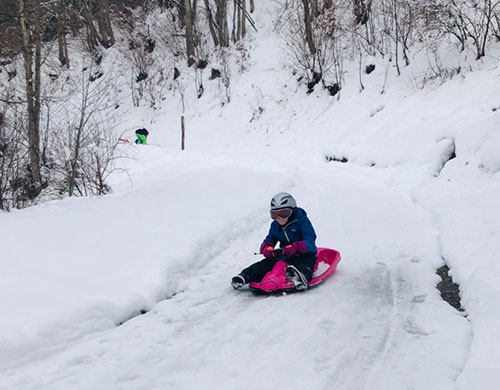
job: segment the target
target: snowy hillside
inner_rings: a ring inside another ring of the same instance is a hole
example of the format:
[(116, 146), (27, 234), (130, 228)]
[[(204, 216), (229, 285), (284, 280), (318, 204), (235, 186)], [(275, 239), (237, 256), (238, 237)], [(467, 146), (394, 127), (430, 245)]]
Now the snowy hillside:
[[(4, 310), (0, 324), (0, 389), (18, 390), (99, 389), (275, 389), (384, 389), (447, 390), (497, 389), (500, 381), (500, 352), (494, 347), (500, 340), (500, 268), (497, 261), (500, 248), (500, 98), (500, 70), (494, 57), (489, 58), (442, 84), (437, 81), (416, 88), (426, 61), (423, 57), (405, 69), (399, 78), (376, 57), (365, 60), (376, 65), (375, 72), (363, 76), (364, 91), (359, 91), (358, 68), (352, 67), (339, 99), (318, 88), (309, 96), (285, 66), (272, 9), (260, 5), (257, 32), (251, 37), (244, 72), (235, 60), (230, 103), (221, 105), (217, 81), (204, 80), (205, 94), (198, 100), (195, 91), (187, 91), (183, 105), (178, 96), (170, 96), (159, 110), (130, 106), (123, 121), (150, 129), (149, 146), (123, 144), (120, 151), (132, 158), (119, 161), (128, 173), (117, 172), (112, 179), (113, 194), (98, 198), (56, 201), (24, 210), (0, 214), (1, 259), (0, 298)], [(336, 273), (320, 287), (302, 294), (262, 297), (230, 288), (230, 277), (261, 257), (254, 256), (269, 228), (268, 202), (279, 191), (289, 191), (307, 211), (318, 235), (317, 246), (339, 249), (343, 258)], [(435, 285), (441, 280), (434, 271), (446, 262), (461, 290), (462, 313), (443, 301)], [(186, 118), (186, 151), (180, 151), (180, 115)]]

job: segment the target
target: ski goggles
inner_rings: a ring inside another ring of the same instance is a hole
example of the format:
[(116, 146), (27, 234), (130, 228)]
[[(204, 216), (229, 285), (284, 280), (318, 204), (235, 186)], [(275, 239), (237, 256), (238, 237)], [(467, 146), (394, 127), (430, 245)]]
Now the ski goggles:
[(272, 210), (271, 209), (270, 214), (271, 218), (274, 220), (279, 218), (282, 219), (288, 218), (292, 213), (292, 209), (288, 208), (284, 209), (274, 211)]

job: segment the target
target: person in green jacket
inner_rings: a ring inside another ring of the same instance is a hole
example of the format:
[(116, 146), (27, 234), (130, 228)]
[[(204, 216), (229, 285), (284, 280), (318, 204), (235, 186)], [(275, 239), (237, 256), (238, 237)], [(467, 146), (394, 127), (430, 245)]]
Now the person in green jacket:
[(140, 144), (145, 145), (147, 144), (147, 137), (149, 134), (149, 132), (144, 128), (140, 128), (141, 129), (137, 129), (135, 132), (137, 138), (135, 141), (136, 144)]

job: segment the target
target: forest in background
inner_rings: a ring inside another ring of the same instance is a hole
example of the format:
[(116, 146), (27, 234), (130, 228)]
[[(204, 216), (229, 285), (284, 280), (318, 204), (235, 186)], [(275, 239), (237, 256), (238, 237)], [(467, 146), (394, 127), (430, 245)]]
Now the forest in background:
[[(110, 191), (106, 179), (113, 170), (116, 157), (117, 121), (120, 106), (145, 104), (153, 108), (165, 100), (165, 91), (172, 90), (182, 98), (187, 85), (176, 82), (181, 74), (188, 73), (199, 98), (204, 94), (202, 71), (208, 71), (211, 79), (219, 80), (221, 105), (231, 103), (231, 63), (245, 55), (247, 38), (257, 27), (254, 10), (261, 2), (242, 0), (0, 0), (0, 210), (28, 207), (41, 200), (69, 196), (101, 195)], [(359, 72), (370, 73), (373, 69), (363, 59), (379, 56), (392, 65), (398, 75), (410, 64), (416, 52), (425, 50), (429, 58), (429, 77), (445, 80), (465, 70), (459, 68), (448, 68), (440, 59), (439, 51), (443, 43), (451, 46), (458, 56), (465, 51), (471, 52), (478, 61), (486, 55), (490, 44), (500, 39), (500, 1), (478, 0), (272, 0), (278, 14), (275, 30), (286, 43), (287, 67), (303, 83), (305, 94), (319, 87), (340, 98), (347, 71), (356, 63)], [(122, 95), (105, 61), (112, 56), (120, 58), (123, 69), (129, 69), (132, 76), (127, 78), (128, 93)], [(365, 88), (359, 77), (359, 89)]]

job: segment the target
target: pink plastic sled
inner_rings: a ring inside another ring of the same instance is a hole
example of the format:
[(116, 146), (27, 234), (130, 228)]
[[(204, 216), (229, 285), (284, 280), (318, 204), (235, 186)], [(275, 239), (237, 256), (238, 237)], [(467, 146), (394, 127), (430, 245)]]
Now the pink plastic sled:
[[(269, 293), (285, 291), (290, 292), (296, 291), (294, 286), (286, 277), (285, 270), (288, 264), (284, 261), (278, 261), (272, 270), (265, 275), (261, 282), (251, 282), (249, 288), (255, 293)], [(317, 259), (314, 270), (313, 279), (308, 283), (308, 288), (314, 287), (320, 284), (336, 271), (337, 266), (341, 259), (341, 255), (337, 250), (326, 248), (318, 248)]]

